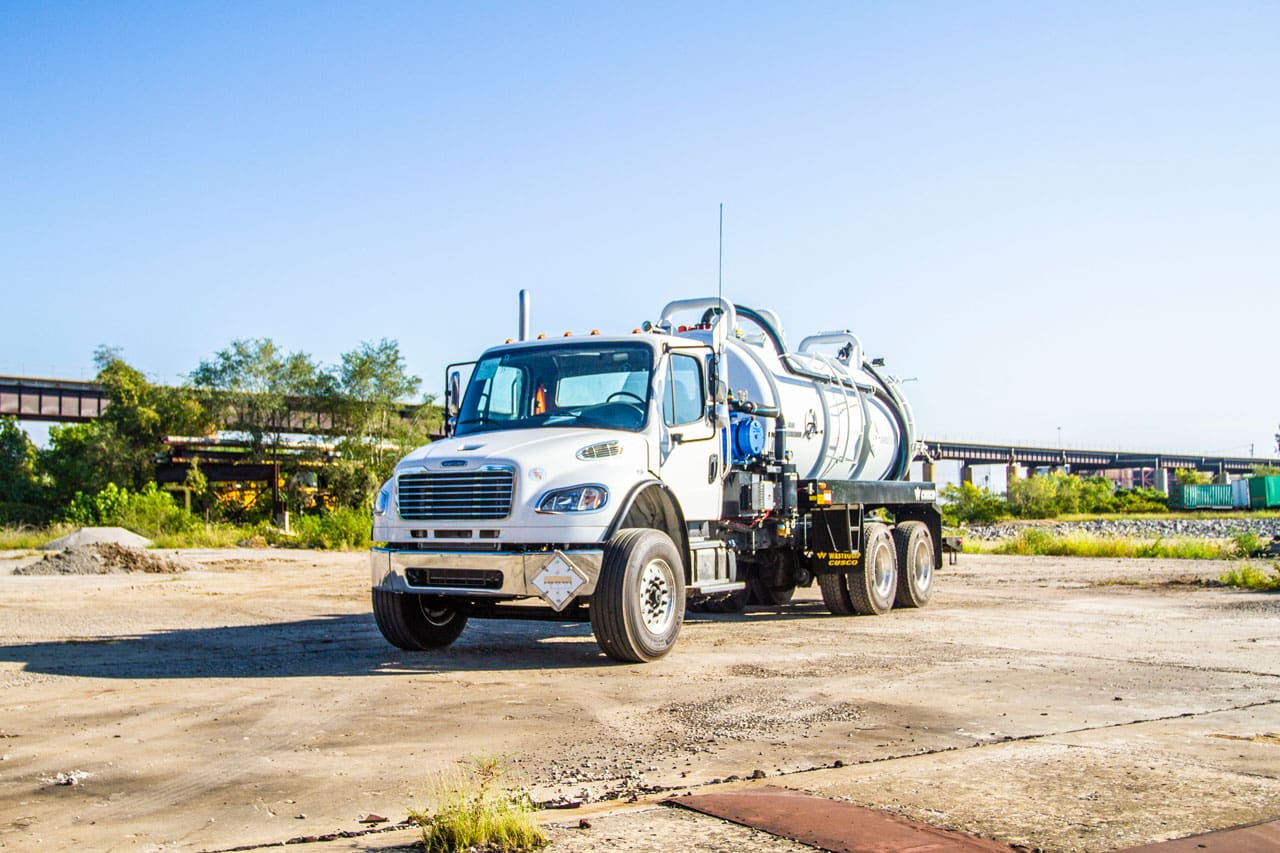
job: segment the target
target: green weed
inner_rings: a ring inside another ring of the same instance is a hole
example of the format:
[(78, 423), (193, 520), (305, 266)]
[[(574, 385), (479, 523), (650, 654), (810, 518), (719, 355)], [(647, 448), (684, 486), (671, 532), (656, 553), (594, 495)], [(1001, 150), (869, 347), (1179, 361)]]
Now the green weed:
[(1235, 568), (1221, 575), (1219, 579), (1224, 585), (1246, 589), (1261, 591), (1269, 591), (1280, 590), (1280, 562), (1273, 561), (1271, 565), (1272, 572), (1268, 574), (1263, 567), (1248, 561), (1243, 561)]
[(539, 849), (548, 843), (547, 837), (533, 819), (533, 807), (527, 794), (517, 793), (500, 784), (504, 771), (502, 760), (495, 758), (477, 758), (451, 772), (442, 773), (429, 787), (430, 800), (438, 804), (434, 812), (409, 810), (409, 820), (421, 826), (426, 853), (457, 853), (471, 849), (506, 851), (510, 853)]

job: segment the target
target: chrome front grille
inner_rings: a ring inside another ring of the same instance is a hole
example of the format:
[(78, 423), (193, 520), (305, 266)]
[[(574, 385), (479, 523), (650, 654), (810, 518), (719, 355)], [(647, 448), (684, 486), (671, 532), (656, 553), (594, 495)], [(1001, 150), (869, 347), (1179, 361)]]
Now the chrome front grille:
[(513, 498), (514, 472), (507, 469), (463, 472), (425, 472), (402, 474), (398, 481), (398, 510), (401, 518), (406, 520), (499, 519), (509, 516)]

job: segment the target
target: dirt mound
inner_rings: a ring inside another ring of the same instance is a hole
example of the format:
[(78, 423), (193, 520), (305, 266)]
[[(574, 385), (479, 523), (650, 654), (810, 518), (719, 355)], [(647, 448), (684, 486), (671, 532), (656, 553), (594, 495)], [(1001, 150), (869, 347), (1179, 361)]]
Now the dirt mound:
[(13, 575), (75, 575), (108, 574), (136, 572), (168, 574), (180, 573), (200, 566), (176, 556), (149, 552), (142, 549), (109, 542), (102, 542), (82, 547), (73, 547), (59, 553), (47, 555), (40, 561), (14, 569)]
[(110, 543), (137, 548), (145, 548), (152, 544), (148, 539), (121, 527), (85, 527), (42, 545), (41, 550), (55, 551), (73, 548), (80, 548), (101, 543)]

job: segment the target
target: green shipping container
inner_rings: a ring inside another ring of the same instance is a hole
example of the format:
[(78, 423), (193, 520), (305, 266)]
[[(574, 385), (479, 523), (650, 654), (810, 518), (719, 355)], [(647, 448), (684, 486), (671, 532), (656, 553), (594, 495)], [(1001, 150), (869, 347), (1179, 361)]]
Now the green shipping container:
[(1184, 485), (1171, 487), (1169, 506), (1176, 508), (1190, 509), (1207, 508), (1231, 508), (1232, 502), (1231, 485), (1224, 484), (1216, 485)]
[(1280, 507), (1280, 476), (1251, 477), (1249, 480), (1250, 507), (1254, 509), (1275, 508)]

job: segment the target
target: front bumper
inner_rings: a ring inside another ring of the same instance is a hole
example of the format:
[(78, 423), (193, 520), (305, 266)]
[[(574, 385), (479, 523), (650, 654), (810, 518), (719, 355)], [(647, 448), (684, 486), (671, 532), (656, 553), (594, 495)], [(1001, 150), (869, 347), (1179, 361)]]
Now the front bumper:
[(513, 553), (495, 552), (404, 551), (378, 546), (371, 551), (372, 586), (387, 592), (469, 597), (520, 598), (541, 597), (556, 610), (563, 609), (572, 598), (589, 595), (595, 590), (604, 552), (597, 548)]

